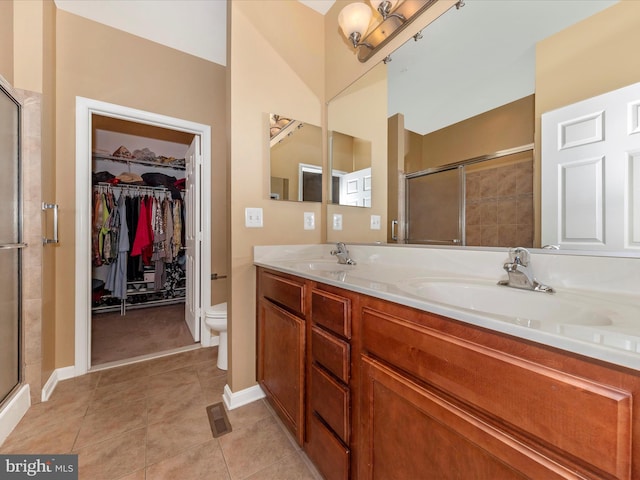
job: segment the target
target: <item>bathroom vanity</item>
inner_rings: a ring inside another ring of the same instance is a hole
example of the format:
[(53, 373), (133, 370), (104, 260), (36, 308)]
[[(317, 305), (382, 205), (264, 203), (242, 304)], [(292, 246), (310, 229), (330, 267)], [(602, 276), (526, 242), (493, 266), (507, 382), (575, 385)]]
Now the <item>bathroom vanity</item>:
[[(535, 322), (524, 325), (503, 320), (508, 326), (501, 329), (477, 314), (419, 298), (420, 292), (394, 289), (409, 276), (426, 273), (410, 267), (377, 263), (377, 251), (365, 250), (355, 266), (339, 266), (334, 258), (292, 259), (290, 252), (281, 257), (256, 254), (258, 307), (258, 379), (272, 405), (326, 479), (369, 478), (469, 478), (480, 479), (541, 478), (582, 478), (627, 479), (640, 477), (640, 354), (629, 349), (618, 356), (612, 347), (593, 346), (564, 334), (562, 319), (554, 319), (554, 327)], [(621, 322), (613, 310), (578, 310), (590, 328), (608, 328), (600, 314)], [(448, 277), (454, 293), (463, 280)], [(544, 302), (543, 292), (521, 292)], [(578, 324), (568, 309), (566, 316), (571, 327)]]

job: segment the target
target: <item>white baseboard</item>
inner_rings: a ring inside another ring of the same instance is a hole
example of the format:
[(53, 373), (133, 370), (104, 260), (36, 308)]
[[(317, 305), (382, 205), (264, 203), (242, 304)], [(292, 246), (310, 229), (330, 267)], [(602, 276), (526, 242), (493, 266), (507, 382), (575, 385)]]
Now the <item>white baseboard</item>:
[(5, 440), (20, 421), (30, 407), (30, 389), (28, 384), (25, 384), (18, 390), (14, 396), (10, 399), (2, 410), (0, 410), (0, 445), (2, 445)]
[(265, 397), (265, 395), (259, 385), (253, 386), (235, 393), (231, 391), (228, 385), (225, 385), (224, 389), (223, 400), (228, 410), (232, 410), (253, 402)]
[(42, 394), (41, 399), (43, 402), (48, 400), (55, 389), (59, 381), (75, 377), (76, 375), (76, 370), (74, 366), (68, 366), (70, 367), (65, 367), (54, 370), (42, 389)]

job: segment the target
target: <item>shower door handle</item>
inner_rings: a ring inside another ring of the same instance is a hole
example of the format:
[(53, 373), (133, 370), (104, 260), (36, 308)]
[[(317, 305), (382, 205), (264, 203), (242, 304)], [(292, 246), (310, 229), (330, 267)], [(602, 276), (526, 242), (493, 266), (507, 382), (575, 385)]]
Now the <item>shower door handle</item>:
[(392, 220), (391, 225), (391, 239), (397, 241), (398, 239), (397, 229), (398, 225), (398, 220)]
[(51, 209), (53, 210), (53, 238), (51, 239), (43, 236), (43, 245), (51, 244), (55, 244), (59, 243), (58, 238), (58, 204), (53, 204), (42, 202), (42, 210), (45, 211)]
[(0, 249), (20, 249), (24, 248), (28, 246), (28, 244), (24, 243), (14, 243), (10, 244), (0, 244)]

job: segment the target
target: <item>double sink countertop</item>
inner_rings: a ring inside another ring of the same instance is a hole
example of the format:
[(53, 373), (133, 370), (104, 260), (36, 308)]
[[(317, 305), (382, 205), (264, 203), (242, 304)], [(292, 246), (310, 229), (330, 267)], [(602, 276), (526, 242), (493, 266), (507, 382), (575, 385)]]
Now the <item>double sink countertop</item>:
[(260, 266), (386, 300), (564, 350), (640, 371), (640, 259), (569, 255), (531, 250), (531, 266), (536, 278), (556, 289), (554, 294), (532, 291), (497, 285), (498, 281), (508, 278), (502, 266), (508, 259), (508, 249), (483, 248), (461, 250), (456, 248), (352, 244), (346, 246), (356, 265), (343, 265), (329, 252), (336, 247), (332, 244), (254, 246), (254, 264)]

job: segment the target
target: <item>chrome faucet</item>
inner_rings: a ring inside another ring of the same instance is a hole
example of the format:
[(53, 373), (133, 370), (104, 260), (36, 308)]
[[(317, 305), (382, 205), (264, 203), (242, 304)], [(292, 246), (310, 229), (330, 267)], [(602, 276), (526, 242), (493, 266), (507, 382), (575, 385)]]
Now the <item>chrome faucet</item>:
[(339, 264), (351, 265), (355, 265), (357, 263), (349, 257), (349, 253), (345, 243), (339, 241), (336, 245), (336, 249), (331, 251), (330, 254), (336, 256)]
[(537, 281), (535, 278), (529, 265), (530, 261), (530, 254), (528, 250), (522, 247), (517, 247), (509, 250), (510, 260), (502, 266), (508, 275), (508, 280), (499, 281), (498, 284), (510, 287), (549, 293), (554, 293), (554, 289)]

